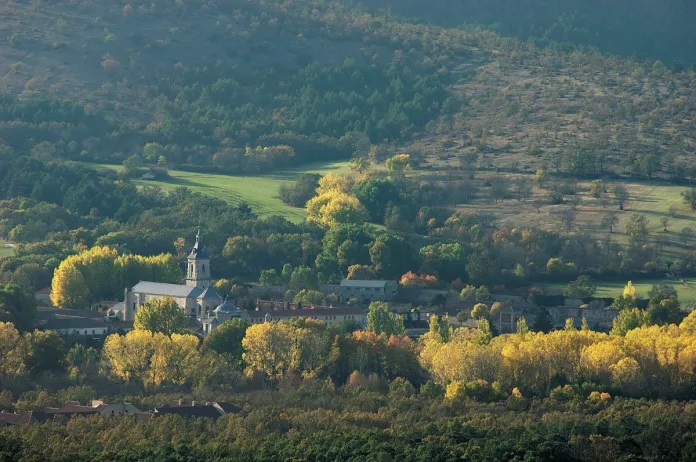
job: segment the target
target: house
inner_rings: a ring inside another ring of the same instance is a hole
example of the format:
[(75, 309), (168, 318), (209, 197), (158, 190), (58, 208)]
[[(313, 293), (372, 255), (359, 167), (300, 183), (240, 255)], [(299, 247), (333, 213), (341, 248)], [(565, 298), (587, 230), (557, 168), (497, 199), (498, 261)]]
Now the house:
[(563, 329), (567, 319), (571, 318), (576, 328), (581, 328), (583, 317), (586, 321), (590, 329), (600, 331), (609, 331), (612, 327), (614, 319), (618, 316), (619, 311), (611, 307), (584, 308), (572, 306), (558, 306), (549, 309), (554, 329)]
[(222, 299), (211, 285), (210, 260), (205, 250), (202, 237), (199, 230), (196, 236), (196, 241), (188, 257), (186, 279), (185, 284), (174, 284), (145, 281), (141, 281), (131, 288), (126, 288), (124, 294), (124, 303), (117, 309), (113, 309), (113, 315), (123, 321), (133, 321), (137, 310), (145, 303), (152, 300), (160, 300), (166, 297), (171, 297), (188, 316), (199, 319), (210, 317), (213, 309), (221, 303)]
[(220, 402), (207, 402), (203, 404), (192, 401), (190, 403), (180, 400), (176, 403), (159, 405), (154, 410), (153, 415), (160, 415), (175, 414), (184, 417), (204, 417), (216, 419), (227, 414), (235, 414), (241, 411), (241, 408), (230, 403)]
[(317, 308), (295, 309), (260, 310), (248, 312), (248, 319), (253, 324), (277, 321), (288, 321), (292, 319), (303, 318), (310, 318), (323, 321), (328, 325), (334, 325), (346, 322), (354, 322), (363, 328), (367, 325), (367, 315), (365, 311), (362, 307), (343, 307), (339, 308)]
[(59, 416), (70, 417), (78, 415), (86, 416), (87, 415), (123, 415), (140, 413), (141, 411), (130, 403), (108, 404), (100, 400), (93, 400), (91, 406), (85, 406), (75, 402), (69, 402), (59, 408), (47, 408), (45, 413), (52, 416)]
[(339, 299), (343, 304), (352, 299), (356, 300), (360, 303), (368, 303), (374, 301), (391, 301), (395, 299), (398, 293), (398, 284), (396, 281), (382, 280), (352, 280), (344, 279), (339, 286)]
[(49, 330), (62, 335), (101, 336), (106, 335), (112, 331), (114, 326), (109, 321), (103, 312), (79, 309), (63, 309), (40, 307), (37, 311), (38, 323), (38, 327), (44, 330)]
[(47, 421), (51, 416), (42, 411), (31, 411), (19, 414), (2, 411), (0, 414), (0, 428), (31, 423), (42, 423)]
[[(513, 333), (517, 332), (517, 322), (523, 317), (529, 317), (525, 306), (516, 306), (508, 304), (504, 304), (500, 310), (497, 317), (492, 320), (496, 328), (499, 333)], [(530, 322), (533, 320), (527, 320)]]

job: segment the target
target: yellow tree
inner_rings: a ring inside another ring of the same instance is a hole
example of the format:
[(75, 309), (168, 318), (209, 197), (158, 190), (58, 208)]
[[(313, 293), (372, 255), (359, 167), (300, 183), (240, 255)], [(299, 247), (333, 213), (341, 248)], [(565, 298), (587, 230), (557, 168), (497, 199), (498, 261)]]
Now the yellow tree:
[(394, 156), (386, 160), (385, 164), (387, 168), (388, 173), (392, 180), (396, 182), (403, 180), (405, 177), (406, 173), (410, 168), (409, 162), (410, 162), (410, 154), (401, 153)]
[(628, 299), (634, 302), (637, 298), (637, 295), (635, 287), (633, 286), (632, 281), (628, 281), (623, 291), (623, 297)]
[(193, 379), (196, 373), (196, 369), (200, 361), (199, 340), (196, 336), (190, 335), (172, 334), (166, 343), (166, 347), (163, 351), (157, 350), (157, 354), (161, 354), (163, 358), (164, 368), (164, 378), (167, 382), (179, 385), (190, 383)]
[(334, 227), (341, 224), (362, 223), (368, 219), (368, 214), (365, 208), (356, 197), (348, 194), (336, 191), (332, 191), (324, 193), (313, 198), (307, 203), (307, 220), (318, 224), (325, 227)]
[(62, 262), (55, 271), (52, 282), (51, 296), (51, 301), (54, 306), (64, 308), (84, 308), (88, 302), (89, 292), (84, 278), (81, 272), (78, 268), (75, 259), (69, 258)]
[(127, 382), (134, 381), (146, 387), (155, 386), (161, 383), (162, 374), (151, 374), (152, 359), (155, 354), (155, 343), (153, 333), (148, 331), (140, 330), (134, 330), (123, 336), (114, 334), (107, 337), (103, 347), (103, 353), (110, 367), (111, 374)]
[(6, 322), (0, 322), (0, 379), (8, 378), (12, 378), (20, 374), (24, 367), (22, 343), (22, 339), (19, 333), (12, 323)]
[(287, 323), (279, 322), (268, 322), (266, 323), (253, 325), (247, 329), (242, 344), (245, 350), (243, 357), (246, 367), (245, 372), (248, 376), (252, 376), (256, 373), (261, 373), (266, 377), (272, 380), (280, 379), (291, 365), (293, 358), (294, 336), (291, 328)]

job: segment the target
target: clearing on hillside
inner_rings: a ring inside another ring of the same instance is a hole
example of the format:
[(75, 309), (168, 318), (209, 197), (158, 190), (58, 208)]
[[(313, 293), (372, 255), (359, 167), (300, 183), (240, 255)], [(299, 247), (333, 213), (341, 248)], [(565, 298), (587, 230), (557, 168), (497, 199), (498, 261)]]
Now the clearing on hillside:
[[(169, 191), (181, 186), (189, 188), (194, 191), (224, 200), (231, 204), (237, 204), (243, 201), (249, 203), (255, 212), (263, 216), (280, 215), (294, 222), (299, 222), (305, 220), (305, 209), (285, 205), (278, 197), (279, 188), (283, 183), (292, 182), (304, 173), (343, 173), (349, 169), (349, 161), (309, 164), (301, 168), (284, 170), (253, 176), (236, 176), (220, 174), (190, 172), (178, 170), (168, 170), (169, 178), (161, 180), (148, 180), (138, 179), (134, 182), (140, 186), (159, 186), (165, 191)], [(124, 168), (118, 165), (98, 164), (84, 164), (97, 168), (104, 168), (120, 171)]]

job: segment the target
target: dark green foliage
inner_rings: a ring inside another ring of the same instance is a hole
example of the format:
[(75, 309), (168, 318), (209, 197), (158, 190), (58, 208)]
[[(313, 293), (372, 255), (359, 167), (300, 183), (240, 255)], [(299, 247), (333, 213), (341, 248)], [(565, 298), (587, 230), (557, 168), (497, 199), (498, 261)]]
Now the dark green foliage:
[(292, 184), (284, 184), (280, 187), (279, 194), (279, 198), (285, 203), (297, 207), (304, 207), (307, 201), (315, 195), (319, 179), (322, 175), (309, 173), (303, 175)]

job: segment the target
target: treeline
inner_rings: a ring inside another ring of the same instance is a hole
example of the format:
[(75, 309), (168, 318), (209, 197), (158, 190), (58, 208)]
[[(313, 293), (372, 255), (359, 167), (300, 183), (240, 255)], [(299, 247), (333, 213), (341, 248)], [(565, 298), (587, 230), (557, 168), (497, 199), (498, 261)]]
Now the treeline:
[(124, 288), (134, 286), (139, 280), (175, 283), (179, 283), (181, 279), (180, 269), (174, 256), (169, 254), (146, 257), (132, 254), (122, 254), (116, 249), (105, 246), (101, 246), (70, 256), (61, 262), (55, 271), (52, 280), (51, 301), (54, 306), (65, 308), (83, 308), (96, 301), (120, 298)]
[[(543, 400), (487, 404), (468, 402), (453, 403), (413, 394), (407, 389), (394, 386), (388, 392), (356, 387), (338, 395), (317, 382), (290, 383), (280, 391), (229, 396), (244, 408), (241, 413), (217, 419), (187, 419), (176, 416), (164, 416), (139, 423), (132, 417), (75, 417), (67, 424), (60, 422), (0, 429), (0, 442), (5, 460), (82, 460), (101, 461), (124, 460), (310, 460), (324, 461), (377, 460), (432, 461), (463, 459), (479, 462), (513, 460), (612, 462), (616, 460), (688, 460), (694, 452), (694, 402), (650, 402), (626, 399), (586, 400), (556, 398)], [(160, 395), (151, 399), (176, 400), (180, 395)]]
[(503, 34), (531, 40), (541, 45), (546, 45), (555, 42), (593, 46), (605, 52), (631, 56), (659, 59), (678, 67), (689, 67), (696, 62), (696, 56), (690, 51), (696, 42), (696, 38), (687, 18), (693, 17), (696, 12), (692, 4), (684, 3), (667, 3), (656, 0), (633, 1), (617, 1), (608, 4), (600, 1), (579, 2), (572, 0), (559, 1), (552, 4), (533, 0), (522, 1), (500, 0), (483, 4), (475, 1), (446, 1), (433, 5), (420, 0), (411, 0), (394, 2), (387, 0), (360, 0), (365, 5), (376, 8), (388, 9), (393, 13), (447, 26), (482, 24), (494, 27)]

